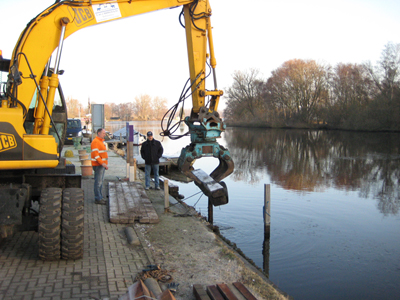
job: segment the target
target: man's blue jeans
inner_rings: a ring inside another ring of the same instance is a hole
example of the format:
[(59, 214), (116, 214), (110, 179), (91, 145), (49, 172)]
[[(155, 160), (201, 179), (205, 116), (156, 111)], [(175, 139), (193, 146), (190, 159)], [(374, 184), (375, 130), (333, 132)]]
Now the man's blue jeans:
[(102, 189), (105, 171), (105, 168), (102, 166), (93, 166), (94, 174), (94, 180), (95, 178), (94, 187), (95, 201), (99, 201), (102, 200)]
[(147, 188), (151, 187), (150, 186), (151, 179), (150, 178), (151, 170), (153, 170), (154, 177), (155, 183), (155, 188), (159, 187), (159, 164), (150, 165), (146, 164), (145, 167), (145, 187)]

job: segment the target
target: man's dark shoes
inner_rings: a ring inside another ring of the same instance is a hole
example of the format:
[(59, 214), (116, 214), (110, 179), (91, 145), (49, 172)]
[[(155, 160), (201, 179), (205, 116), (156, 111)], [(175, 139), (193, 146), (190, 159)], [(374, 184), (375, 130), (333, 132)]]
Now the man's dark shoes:
[(96, 201), (95, 199), (95, 204), (102, 205), (106, 205), (107, 203), (108, 202), (104, 199), (103, 199)]

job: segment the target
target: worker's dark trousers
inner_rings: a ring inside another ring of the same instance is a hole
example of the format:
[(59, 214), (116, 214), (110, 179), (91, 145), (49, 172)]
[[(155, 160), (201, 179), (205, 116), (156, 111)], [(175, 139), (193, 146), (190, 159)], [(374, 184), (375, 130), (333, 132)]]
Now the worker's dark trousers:
[(94, 174), (94, 180), (95, 178), (94, 187), (95, 201), (99, 201), (102, 200), (103, 196), (102, 195), (102, 189), (105, 171), (105, 168), (102, 166), (93, 166)]
[(151, 170), (153, 170), (155, 183), (155, 188), (159, 187), (159, 164), (153, 164), (151, 165), (145, 164), (145, 187), (148, 188), (150, 187), (151, 177), (150, 179)]

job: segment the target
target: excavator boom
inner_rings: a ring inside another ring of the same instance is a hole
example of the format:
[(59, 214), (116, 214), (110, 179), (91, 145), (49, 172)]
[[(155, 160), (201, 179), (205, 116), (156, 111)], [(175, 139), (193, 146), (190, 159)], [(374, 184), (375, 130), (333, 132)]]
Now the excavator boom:
[[(225, 126), (217, 111), (219, 99), (223, 92), (217, 88), (215, 72), (216, 63), (211, 28), (211, 8), (208, 0), (116, 0), (112, 1), (94, 0), (85, 0), (79, 1), (65, 0), (58, 1), (31, 20), (21, 34), (15, 47), (9, 65), (9, 78), (7, 83), (5, 96), (1, 98), (0, 117), (0, 125), (3, 131), (10, 136), (13, 146), (0, 152), (0, 169), (25, 169), (49, 167), (56, 167), (60, 157), (62, 142), (54, 120), (53, 109), (59, 85), (59, 67), (63, 44), (68, 37), (78, 31), (87, 27), (158, 10), (183, 6), (183, 11), (186, 34), (192, 98), (192, 114), (185, 118), (191, 137), (191, 144), (182, 150), (179, 160), (179, 167), (188, 177), (192, 178), (201, 189), (210, 196), (203, 180), (192, 174), (194, 160), (206, 156), (219, 158), (220, 164), (210, 175), (213, 181), (219, 182), (233, 171), (234, 166), (228, 150), (220, 146), (216, 141), (224, 130)], [(205, 89), (207, 60), (209, 56), (214, 79), (214, 89), (210, 91)], [(50, 58), (57, 48), (53, 66), (50, 65)], [(25, 125), (30, 116), (31, 126)]]

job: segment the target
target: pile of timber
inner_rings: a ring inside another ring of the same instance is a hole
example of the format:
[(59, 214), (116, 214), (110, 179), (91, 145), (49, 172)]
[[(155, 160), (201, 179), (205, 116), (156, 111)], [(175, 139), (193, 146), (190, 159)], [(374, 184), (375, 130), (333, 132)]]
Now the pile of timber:
[(215, 285), (209, 285), (204, 289), (202, 285), (197, 284), (193, 285), (193, 293), (197, 300), (257, 300), (251, 293), (241, 282), (235, 282), (231, 284), (227, 284), (223, 283)]
[[(239, 282), (235, 282), (231, 284), (225, 284), (223, 283), (215, 285), (208, 285), (205, 290), (202, 285), (196, 284), (193, 285), (193, 293), (197, 300), (257, 300), (243, 284)], [(144, 282), (140, 279), (128, 288), (128, 292), (126, 294), (119, 298), (119, 300), (147, 299), (170, 300), (176, 300), (172, 292), (168, 288), (163, 291), (162, 290), (154, 278), (147, 278)]]
[(109, 182), (109, 215), (111, 223), (126, 224), (132, 224), (136, 222), (143, 223), (159, 223), (159, 218), (141, 183), (137, 182)]

